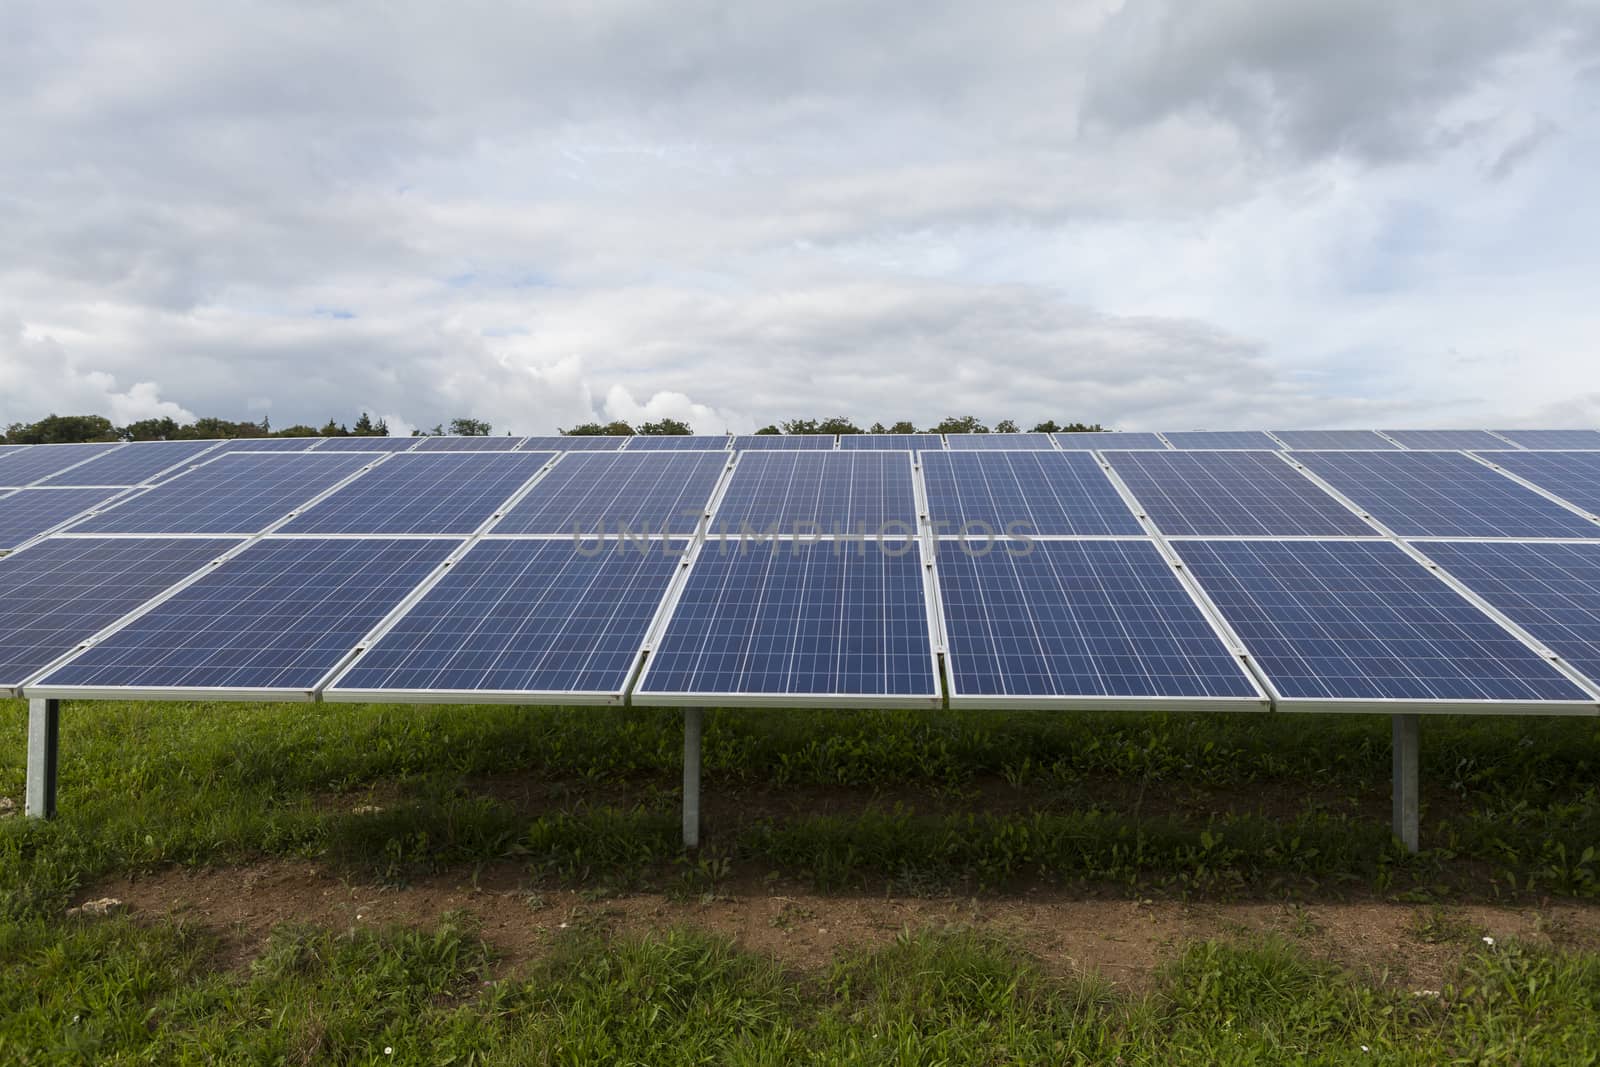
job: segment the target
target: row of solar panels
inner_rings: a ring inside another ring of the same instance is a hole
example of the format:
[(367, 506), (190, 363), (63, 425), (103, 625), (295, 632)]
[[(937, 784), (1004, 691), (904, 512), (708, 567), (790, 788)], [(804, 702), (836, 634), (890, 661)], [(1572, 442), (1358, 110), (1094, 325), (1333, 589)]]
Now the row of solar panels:
[(988, 706), (1260, 708), (1596, 711), (1600, 656), (1600, 453), (1524, 451), (1478, 457), (1456, 452), (886, 452), (325, 454), (218, 454), (146, 490), (124, 491), (65, 530), (0, 560), (0, 688), (40, 696), (222, 697), (792, 704), (938, 704), (942, 678), (951, 703)]
[(809, 450), (1047, 450), (1082, 451), (1099, 449), (1214, 450), (1364, 450), (1435, 449), (1485, 451), (1519, 449), (1600, 450), (1600, 430), (1429, 430), (1411, 431), (1337, 430), (1333, 431), (1195, 431), (1158, 433), (877, 434), (843, 435), (640, 435), (636, 436), (263, 438), (231, 440), (47, 445), (0, 445), (0, 488), (135, 486), (203, 456), (232, 452), (284, 451), (363, 452)]

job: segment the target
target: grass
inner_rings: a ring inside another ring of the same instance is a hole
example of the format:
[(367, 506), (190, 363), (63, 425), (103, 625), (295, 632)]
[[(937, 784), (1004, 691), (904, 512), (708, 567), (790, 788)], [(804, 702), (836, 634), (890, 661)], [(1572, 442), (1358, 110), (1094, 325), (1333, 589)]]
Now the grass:
[[(729, 881), (794, 880), (824, 891), (1003, 894), (1045, 882), (1100, 893), (1313, 900), (1352, 893), (1448, 903), (1597, 895), (1600, 724), (1587, 720), (1429, 719), (1423, 727), (1424, 853), (1407, 857), (1388, 836), (1389, 734), (1385, 718), (1124, 714), (713, 711), (706, 722), (706, 847), (686, 856), (677, 841), (682, 720), (673, 712), (632, 709), (69, 703), (62, 714), (61, 818), (50, 824), (0, 819), (0, 1063), (117, 1062), (968, 1063), (1350, 1062), (1365, 1044), (1379, 1062), (1583, 1062), (1600, 1058), (1600, 956), (1480, 943), (1446, 910), (1419, 913), (1416, 940), (1453, 946), (1461, 961), (1442, 997), (1424, 998), (1314, 960), (1284, 941), (1218, 941), (1183, 947), (1147, 995), (1116, 994), (1094, 978), (1050, 975), (1020, 948), (959, 931), (912, 933), (888, 948), (843, 955), (822, 973), (797, 974), (688, 930), (641, 941), (576, 930), (528, 972), (497, 976), (492, 952), (463, 919), (429, 930), (334, 931), (288, 926), (241, 972), (207, 931), (166, 922), (62, 919), (73, 895), (110, 876), (177, 865), (226, 865), (273, 857), (313, 858), (359, 879), (401, 882), (426, 872), (515, 863), (535, 885), (713, 895)], [(0, 701), (0, 795), (21, 800), (26, 705)]]

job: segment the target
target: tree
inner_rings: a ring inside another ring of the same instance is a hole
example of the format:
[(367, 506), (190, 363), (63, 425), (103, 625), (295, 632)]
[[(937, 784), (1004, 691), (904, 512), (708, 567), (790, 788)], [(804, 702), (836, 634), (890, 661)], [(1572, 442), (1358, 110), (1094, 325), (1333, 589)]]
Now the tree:
[(898, 434), (911, 434), (917, 432), (914, 424), (908, 421), (898, 421), (891, 426), (887, 432)]
[(1088, 424), (1080, 422), (1073, 422), (1060, 427), (1056, 432), (1070, 433), (1073, 432), (1106, 432), (1103, 426), (1097, 423), (1093, 424)]
[(639, 428), (638, 433), (646, 435), (691, 435), (692, 431), (689, 425), (681, 421), (669, 418), (663, 418), (659, 421), (642, 423)]
[(946, 417), (929, 431), (935, 433), (988, 433), (989, 429), (974, 416), (968, 415), (959, 417)]
[(569, 429), (559, 429), (560, 434), (570, 436), (627, 436), (635, 434), (635, 430), (625, 421), (618, 420), (607, 424), (592, 422), (577, 425)]
[(1003, 419), (996, 423), (994, 430), (995, 433), (1015, 433), (1019, 432), (1018, 427), (1015, 421), (1010, 419)]
[(791, 419), (780, 423), (783, 433), (792, 435), (815, 434), (820, 432), (818, 420), (812, 419)]
[(183, 429), (170, 416), (136, 421), (119, 429), (119, 435), (124, 439), (130, 441), (154, 441), (178, 439)]
[(353, 426), (352, 434), (356, 436), (388, 436), (389, 432), (386, 420), (380, 419), (374, 422), (364, 410)]
[(351, 436), (350, 432), (343, 424), (337, 424), (332, 418), (319, 431), (320, 436), (329, 437), (344, 437)]
[(449, 434), (456, 436), (488, 436), (492, 430), (489, 422), (467, 417), (458, 417), (451, 420)]
[(311, 426), (303, 424), (297, 424), (277, 432), (274, 436), (285, 437), (310, 437), (319, 435), (319, 431)]
[(61, 416), (53, 414), (32, 424), (14, 423), (8, 427), (5, 436), (6, 442), (14, 444), (68, 443), (100, 440), (116, 440), (119, 436), (109, 420), (97, 415), (81, 415)]
[(778, 435), (784, 432), (778, 426), (769, 424), (769, 425), (755, 431), (756, 435)]
[(825, 434), (859, 434), (864, 432), (849, 419), (844, 417), (832, 417), (817, 423), (814, 432)]

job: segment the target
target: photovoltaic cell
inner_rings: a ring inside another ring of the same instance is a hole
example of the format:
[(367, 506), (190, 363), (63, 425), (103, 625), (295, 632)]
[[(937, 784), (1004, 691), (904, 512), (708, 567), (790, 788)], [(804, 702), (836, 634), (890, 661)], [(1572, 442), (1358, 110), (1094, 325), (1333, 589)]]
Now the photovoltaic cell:
[[(1600, 453), (1577, 451), (1562, 452), (1500, 452), (1483, 454), (1482, 458), (1591, 513), (1600, 514)], [(1600, 528), (1583, 536), (1600, 536)]]
[(27, 489), (0, 495), (0, 549), (12, 549), (32, 538), (51, 529), (115, 496), (121, 490), (109, 489)]
[(487, 436), (434, 436), (426, 437), (418, 444), (417, 452), (454, 451), (515, 451), (525, 438), (510, 436)]
[(1030, 698), (1089, 701), (1123, 698), (1185, 698), (1238, 699), (1242, 706), (1260, 704), (1260, 696), (1238, 661), (1150, 541), (1036, 541), (1025, 554), (1000, 547), (986, 554), (941, 551), (938, 568), (946, 631), (952, 705), (966, 698)]
[(1106, 458), (1162, 533), (1169, 535), (1378, 536), (1378, 531), (1275, 454), (1255, 451), (1169, 451), (1165, 452), (1107, 452)]
[(1163, 435), (1174, 449), (1189, 450), (1226, 449), (1261, 450), (1278, 450), (1282, 447), (1264, 431), (1164, 431)]
[(942, 450), (944, 446), (941, 436), (937, 434), (892, 434), (888, 433), (876, 434), (865, 433), (840, 435), (840, 448), (847, 451), (862, 450)]
[(1584, 429), (1572, 430), (1534, 429), (1530, 430), (1500, 430), (1494, 432), (1499, 436), (1507, 438), (1515, 445), (1530, 449), (1600, 450), (1600, 431)]
[(1374, 452), (1297, 452), (1293, 457), (1372, 515), (1376, 520), (1403, 536), (1564, 537), (1592, 537), (1600, 533), (1600, 527), (1460, 453), (1416, 451)]
[(524, 440), (520, 447), (519, 451), (614, 451), (622, 449), (629, 440), (629, 436), (617, 435), (554, 435), (529, 437)]
[(1391, 542), (1351, 541), (1332, 542), (1180, 541), (1173, 546), (1248, 649), (1263, 672), (1284, 698), (1329, 701), (1533, 702), (1587, 700), (1585, 694), (1520, 641)]
[(191, 533), (214, 534), (259, 532), (373, 460), (364, 454), (271, 453), (233, 453), (219, 456), (173, 479), (133, 497), (73, 528), (74, 533)]
[(218, 453), (245, 452), (301, 452), (320, 448), (333, 438), (310, 437), (260, 438), (245, 438), (225, 440), (217, 450)]
[(1600, 679), (1600, 543), (1428, 542), (1418, 545), (1427, 556), (1591, 680)]
[(0, 690), (15, 688), (95, 634), (227, 552), (237, 542), (217, 539), (103, 539), (51, 538), (0, 561)]
[(928, 704), (939, 699), (920, 563), (914, 543), (785, 542), (707, 544), (695, 561), (682, 594), (635, 693), (635, 702), (650, 703), (649, 696), (710, 696), (726, 702), (830, 694)]
[(0, 464), (0, 486), (15, 487), (28, 486), (101, 454), (124, 447), (113, 443), (91, 443), (87, 444), (58, 444), (29, 446), (24, 450), (6, 457)]
[(695, 534), (713, 492), (730, 456), (727, 452), (581, 453), (564, 456), (493, 528), (494, 534)]
[(947, 449), (952, 450), (1054, 450), (1051, 435), (1044, 433), (957, 433), (944, 435)]
[(129, 487), (144, 485), (160, 479), (166, 471), (174, 473), (186, 464), (197, 460), (217, 443), (213, 441), (170, 441), (134, 443), (102, 454), (84, 463), (40, 481), (40, 485), (71, 486), (106, 486)]
[(413, 437), (353, 436), (327, 438), (319, 448), (318, 452), (407, 452), (414, 448), (421, 439)]
[(726, 435), (636, 435), (629, 438), (625, 450), (630, 452), (651, 451), (708, 450), (727, 450), (732, 439)]
[(1456, 450), (1504, 449), (1512, 446), (1485, 430), (1384, 430), (1383, 433), (1411, 449), (1427, 450), (1431, 449)]
[(1058, 447), (1064, 450), (1117, 449), (1146, 449), (1169, 450), (1167, 445), (1156, 433), (1134, 432), (1075, 432), (1071, 433), (1057, 433), (1052, 436)]
[(971, 452), (923, 453), (922, 460), (929, 518), (937, 534), (988, 534), (1069, 535), (1136, 535), (1144, 532), (1131, 510), (1094, 458), (1086, 452)]
[(354, 647), (461, 542), (443, 539), (268, 539), (253, 545), (41, 679), (40, 685), (60, 689), (208, 692), (242, 690), (261, 695), (309, 693)]
[(755, 435), (740, 435), (734, 439), (733, 448), (737, 450), (791, 450), (798, 449), (821, 450), (831, 450), (835, 448), (835, 435), (811, 434), (757, 434)]
[(490, 518), (501, 505), (554, 458), (554, 453), (487, 453), (443, 452), (430, 454), (408, 453), (391, 457), (305, 511), (283, 527), (281, 532), (315, 534), (470, 534)]
[(1400, 446), (1371, 430), (1283, 430), (1271, 432), (1291, 449), (1352, 450), (1398, 450)]
[(910, 456), (899, 452), (800, 451), (743, 452), (714, 515), (713, 531), (736, 534), (745, 527), (759, 532), (774, 527), (782, 534), (804, 534), (813, 523), (824, 533), (836, 532), (878, 534), (889, 523), (901, 524), (887, 533), (905, 535), (915, 528), (916, 512)]
[(645, 549), (615, 541), (585, 549), (568, 540), (481, 540), (325, 692), (330, 699), (364, 699), (368, 694), (438, 692), (483, 696), (497, 694), (619, 697), (681, 558), (656, 541)]

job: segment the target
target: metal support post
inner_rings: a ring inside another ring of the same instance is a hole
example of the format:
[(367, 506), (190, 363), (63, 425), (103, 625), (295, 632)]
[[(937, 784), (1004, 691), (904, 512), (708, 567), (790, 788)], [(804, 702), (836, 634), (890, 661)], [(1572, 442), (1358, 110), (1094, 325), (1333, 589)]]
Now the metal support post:
[(682, 817), (683, 845), (687, 848), (698, 848), (700, 841), (700, 811), (701, 753), (703, 730), (703, 708), (691, 707), (684, 710), (684, 736), (685, 740), (683, 780)]
[(25, 816), (31, 818), (51, 819), (56, 815), (56, 801), (59, 743), (59, 700), (34, 698), (29, 700), (29, 714), (25, 798)]
[(1419, 847), (1419, 716), (1415, 714), (1392, 715), (1393, 826), (1393, 833), (1411, 854), (1417, 852)]

